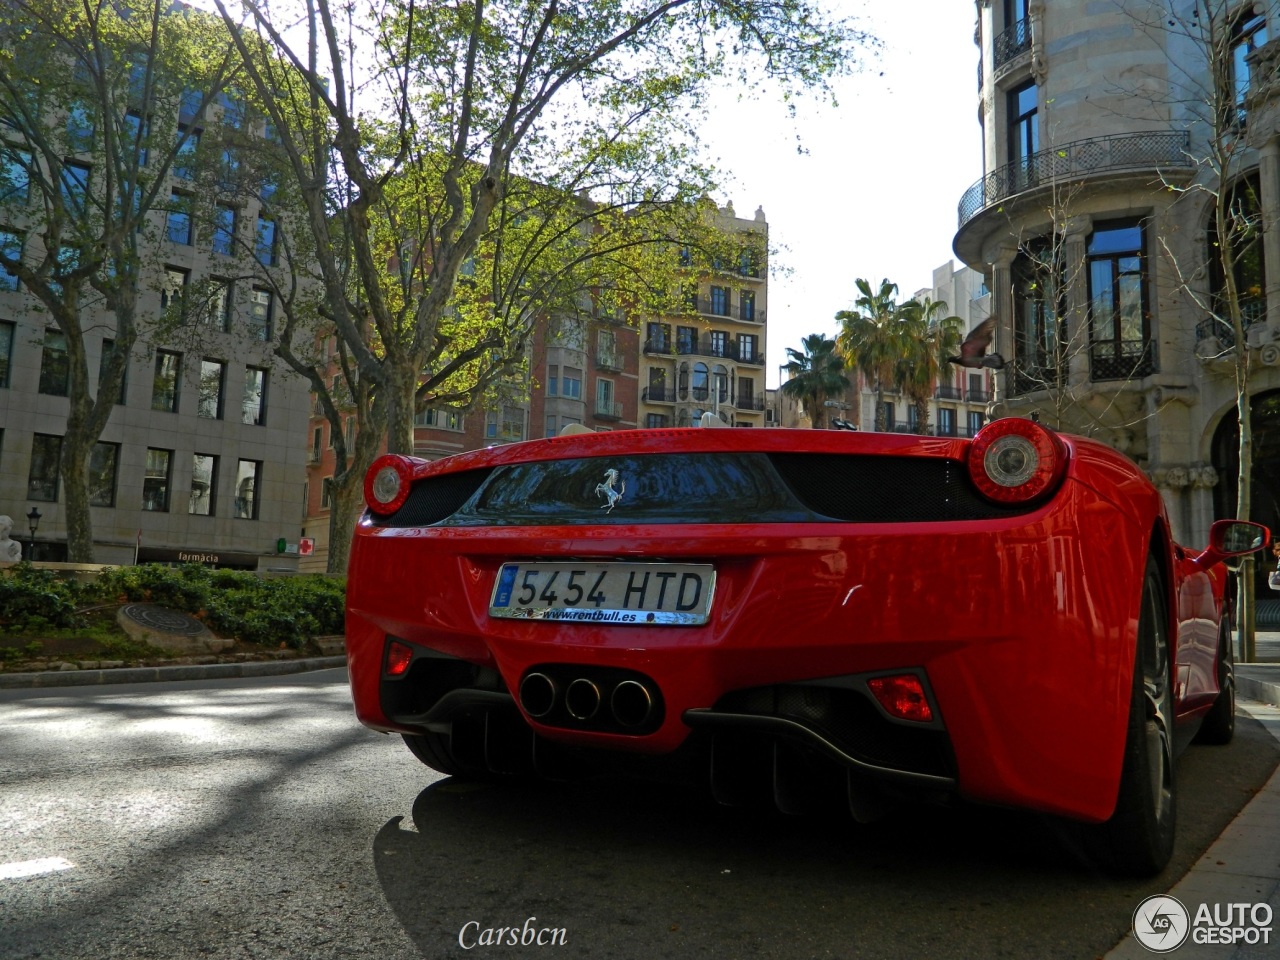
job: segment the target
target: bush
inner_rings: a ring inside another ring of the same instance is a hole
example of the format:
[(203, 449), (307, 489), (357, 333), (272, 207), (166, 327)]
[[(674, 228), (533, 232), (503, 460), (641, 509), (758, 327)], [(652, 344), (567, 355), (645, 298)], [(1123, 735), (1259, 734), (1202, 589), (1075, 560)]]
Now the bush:
[(84, 625), (84, 620), (77, 612), (84, 587), (71, 580), (63, 580), (51, 571), (36, 568), (24, 561), (12, 567), (0, 578), (0, 625), (9, 630), (18, 631), (48, 627), (63, 628), (76, 628)]

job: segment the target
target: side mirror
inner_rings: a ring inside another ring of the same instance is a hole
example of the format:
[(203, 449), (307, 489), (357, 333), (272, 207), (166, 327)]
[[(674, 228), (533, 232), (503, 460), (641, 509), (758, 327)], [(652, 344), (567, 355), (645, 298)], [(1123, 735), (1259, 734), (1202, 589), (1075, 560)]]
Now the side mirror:
[(1262, 525), (1248, 521), (1232, 520), (1218, 520), (1213, 523), (1210, 530), (1209, 544), (1204, 552), (1193, 558), (1192, 562), (1203, 569), (1230, 558), (1248, 555), (1264, 548), (1269, 545), (1271, 538), (1269, 529)]

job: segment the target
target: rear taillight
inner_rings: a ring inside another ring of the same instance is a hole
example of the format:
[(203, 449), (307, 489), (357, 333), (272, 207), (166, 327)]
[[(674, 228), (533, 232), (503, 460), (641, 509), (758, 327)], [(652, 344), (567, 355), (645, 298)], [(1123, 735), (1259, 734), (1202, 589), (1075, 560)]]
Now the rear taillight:
[(1058, 436), (1033, 421), (1019, 418), (1007, 418), (991, 422), (982, 428), (972, 442), (968, 455), (968, 467), (971, 478), (983, 496), (997, 503), (1012, 504), (1025, 504), (1047, 495), (1057, 488), (1065, 471), (1067, 459), (1066, 447)]
[(390, 454), (381, 457), (373, 463), (365, 477), (364, 491), (366, 503), (374, 513), (385, 516), (393, 513), (402, 506), (411, 489), (413, 477), (413, 462), (402, 456)]
[(912, 673), (874, 678), (867, 681), (868, 687), (884, 710), (895, 718), (919, 722), (931, 722), (933, 718), (932, 710), (920, 678)]
[(413, 651), (411, 647), (397, 640), (392, 640), (388, 646), (386, 658), (385, 672), (388, 677), (401, 677), (408, 671), (413, 659)]

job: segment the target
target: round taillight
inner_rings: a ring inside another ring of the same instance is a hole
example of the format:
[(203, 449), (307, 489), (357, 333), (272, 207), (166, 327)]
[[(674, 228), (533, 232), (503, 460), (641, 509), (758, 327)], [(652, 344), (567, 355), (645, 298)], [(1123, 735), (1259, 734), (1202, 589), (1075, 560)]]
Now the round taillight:
[(385, 455), (374, 462), (365, 477), (365, 500), (371, 510), (378, 515), (390, 515), (402, 506), (410, 491), (413, 478), (413, 463), (406, 458), (398, 455)]
[(1037, 499), (1055, 490), (1065, 471), (1067, 456), (1065, 446), (1057, 435), (1029, 419), (1008, 418), (991, 422), (980, 430), (970, 446), (968, 457), (968, 467), (971, 478), (983, 496), (997, 503), (1023, 504)]

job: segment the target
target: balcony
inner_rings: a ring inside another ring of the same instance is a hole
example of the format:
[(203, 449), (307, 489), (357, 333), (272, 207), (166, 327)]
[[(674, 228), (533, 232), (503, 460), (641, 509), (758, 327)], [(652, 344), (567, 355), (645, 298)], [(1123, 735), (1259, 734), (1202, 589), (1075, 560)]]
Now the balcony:
[(715, 303), (709, 298), (705, 297), (692, 298), (691, 304), (701, 315), (752, 323), (765, 323), (765, 312), (753, 304), (745, 309), (740, 303), (736, 305)]
[(940, 385), (935, 388), (934, 396), (938, 399), (959, 401), (962, 397), (962, 391), (957, 387), (949, 385)]
[(733, 401), (733, 405), (736, 409), (746, 411), (763, 411), (765, 408), (764, 396), (758, 397), (740, 397)]
[(604, 420), (619, 421), (623, 419), (623, 404), (619, 401), (597, 401), (593, 413), (596, 418)]
[(970, 389), (965, 392), (965, 400), (972, 403), (987, 403), (990, 399), (990, 395), (988, 391), (980, 389)]
[(1140, 380), (1158, 370), (1154, 355), (1154, 344), (1149, 341), (1126, 341), (1117, 345), (1113, 343), (1094, 344), (1090, 361), (1090, 376), (1092, 381)]
[(621, 357), (614, 352), (598, 351), (595, 356), (595, 365), (598, 370), (613, 372), (620, 372), (624, 369)]
[(729, 360), (756, 365), (763, 365), (765, 360), (764, 356), (756, 352), (754, 347), (743, 348), (741, 344), (727, 341), (720, 341), (707, 338), (695, 340), (676, 340), (676, 354), (684, 356), (699, 356)]
[(1015, 22), (1007, 29), (995, 37), (993, 55), (993, 70), (999, 72), (1003, 66), (1031, 49), (1031, 25), (1029, 19), (1023, 19)]
[(674, 342), (667, 338), (649, 338), (644, 341), (642, 348), (645, 354), (654, 354), (669, 355), (675, 353)]
[(671, 388), (650, 386), (643, 389), (642, 394), (642, 401), (649, 403), (668, 403), (673, 404), (677, 402), (675, 390)]
[(1189, 133), (1185, 131), (1153, 132), (1085, 139), (1044, 151), (993, 171), (967, 189), (958, 206), (958, 220), (960, 229), (981, 212), (1017, 194), (1052, 187), (1098, 174), (1112, 174), (1125, 171), (1193, 170), (1195, 165), (1189, 154)]

